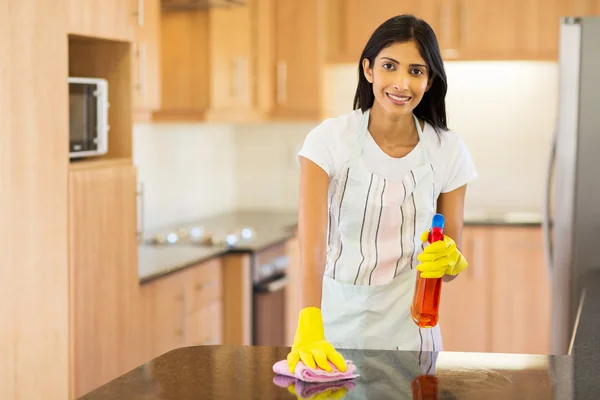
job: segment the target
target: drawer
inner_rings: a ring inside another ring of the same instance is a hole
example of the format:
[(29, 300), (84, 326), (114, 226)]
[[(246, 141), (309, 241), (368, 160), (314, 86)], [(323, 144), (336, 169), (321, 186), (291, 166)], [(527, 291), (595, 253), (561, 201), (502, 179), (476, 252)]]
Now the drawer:
[(222, 303), (219, 301), (215, 301), (186, 317), (185, 326), (185, 346), (208, 345), (217, 345), (222, 344)]
[(185, 292), (186, 314), (190, 315), (200, 310), (207, 305), (217, 300), (221, 300), (222, 290), (222, 275), (221, 260), (218, 258), (200, 264), (189, 269), (185, 285)]

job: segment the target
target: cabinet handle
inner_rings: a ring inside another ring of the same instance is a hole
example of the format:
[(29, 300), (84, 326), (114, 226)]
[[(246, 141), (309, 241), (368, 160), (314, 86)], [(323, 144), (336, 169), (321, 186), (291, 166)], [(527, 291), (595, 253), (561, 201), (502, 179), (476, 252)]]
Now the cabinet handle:
[(200, 291), (204, 289), (206, 289), (212, 287), (216, 285), (216, 282), (214, 281), (209, 281), (211, 282), (202, 283), (198, 283), (195, 287), (196, 291)]
[(146, 43), (140, 42), (142, 43), (137, 43), (138, 70), (138, 83), (136, 84), (136, 88), (141, 94), (145, 94), (146, 70), (147, 55), (147, 51)]
[(144, 240), (144, 231), (145, 227), (144, 220), (145, 215), (144, 208), (144, 183), (140, 181), (140, 189), (136, 193), (136, 197), (139, 198), (139, 215), (140, 213), (139, 222), (139, 228), (137, 232), (138, 243), (141, 244)]
[(287, 96), (286, 86), (287, 80), (287, 66), (286, 62), (282, 61), (278, 61), (277, 66), (277, 103), (282, 104), (286, 102)]
[(137, 8), (136, 13), (135, 11), (133, 15), (137, 17), (137, 21), (138, 27), (143, 27), (144, 23), (144, 1), (146, 0), (137, 0)]
[[(450, 18), (449, 6), (447, 0), (443, 0), (441, 4), (440, 9), (440, 25), (441, 37), (446, 38), (442, 43), (442, 46), (444, 47), (448, 46), (447, 39), (451, 38), (450, 25)], [(451, 48), (442, 48), (442, 57), (447, 59), (458, 58), (458, 50)]]

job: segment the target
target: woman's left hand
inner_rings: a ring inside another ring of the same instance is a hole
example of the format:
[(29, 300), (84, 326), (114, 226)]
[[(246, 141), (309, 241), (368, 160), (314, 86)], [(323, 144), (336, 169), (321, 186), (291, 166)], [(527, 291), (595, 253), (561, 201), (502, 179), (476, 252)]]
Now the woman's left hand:
[[(444, 235), (444, 239), (430, 244), (424, 248), (424, 251), (418, 256), (418, 260), (422, 263), (416, 267), (421, 273), (421, 278), (439, 278), (445, 275), (456, 275), (468, 267), (468, 262), (458, 249), (453, 239), (448, 236)], [(422, 242), (427, 242), (429, 231), (424, 231), (420, 238)]]

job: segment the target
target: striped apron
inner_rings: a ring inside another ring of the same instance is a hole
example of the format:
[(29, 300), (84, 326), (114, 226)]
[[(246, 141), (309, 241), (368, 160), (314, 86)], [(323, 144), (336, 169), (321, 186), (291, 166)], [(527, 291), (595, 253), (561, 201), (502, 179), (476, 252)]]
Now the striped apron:
[(397, 180), (387, 179), (369, 172), (362, 163), (361, 158), (368, 127), (369, 113), (368, 109), (362, 116), (358, 135), (349, 160), (331, 196), (329, 212), (328, 246), (321, 307), (326, 338), (337, 348), (366, 349), (392, 349), (420, 351), (442, 351), (442, 343), (439, 325), (433, 328), (420, 328), (413, 322), (410, 312), (416, 277), (417, 255), (423, 251), (424, 244), (420, 240), (420, 234), (429, 228), (436, 209), (436, 199), (433, 176), (433, 167), (429, 161), (421, 127), (416, 117), (414, 118), (418, 132), (421, 163)]

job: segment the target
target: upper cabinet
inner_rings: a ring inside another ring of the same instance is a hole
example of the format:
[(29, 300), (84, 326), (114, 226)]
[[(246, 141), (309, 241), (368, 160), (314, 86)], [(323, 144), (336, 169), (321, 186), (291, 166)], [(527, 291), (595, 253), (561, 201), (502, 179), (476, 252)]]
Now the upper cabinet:
[(194, 2), (190, 0), (139, 0), (134, 11), (143, 3), (144, 26), (139, 26), (140, 12), (135, 11), (133, 21), (137, 21), (134, 53), (135, 110), (152, 111), (153, 120), (216, 121), (319, 120), (325, 115), (322, 105), (323, 66), (335, 63), (358, 63), (362, 51), (372, 32), (389, 17), (409, 12), (428, 21), (436, 34), (444, 60), (557, 60), (560, 16), (600, 14), (600, 0), (432, 0), (417, 2), (406, 0), (302, 0), (247, 0), (243, 2), (220, 0)]
[(160, 108), (161, 101), (160, 72), (161, 45), (160, 30), (161, 15), (160, 0), (136, 0), (137, 6), (134, 42), (132, 46), (132, 71), (133, 93), (133, 106), (135, 113), (135, 122), (142, 122), (150, 119), (151, 112)]
[(328, 24), (326, 37), (328, 62), (358, 62), (362, 50), (372, 32), (385, 20), (395, 15), (411, 13), (429, 22), (436, 34), (443, 58), (447, 60), (556, 60), (558, 55), (559, 21), (561, 16), (575, 15), (580, 16), (600, 14), (600, 0), (530, 0), (525, 2), (517, 0), (429, 0), (423, 2), (375, 0), (368, 2), (360, 0), (332, 0), (328, 2), (327, 16)]
[(323, 15), (320, 11), (323, 4), (317, 0), (306, 0), (302, 2), (293, 2), (282, 0), (251, 0), (240, 6), (201, 8), (179, 10), (163, 9), (161, 31), (162, 52), (161, 63), (162, 97), (160, 110), (154, 114), (155, 120), (183, 120), (240, 121), (286, 119), (293, 120), (318, 119), (320, 111), (320, 74), (322, 63), (318, 56), (320, 41), (316, 22)]
[(68, 0), (68, 33), (84, 36), (125, 41), (131, 41), (135, 33), (135, 27), (140, 8), (140, 4), (145, 0)]

